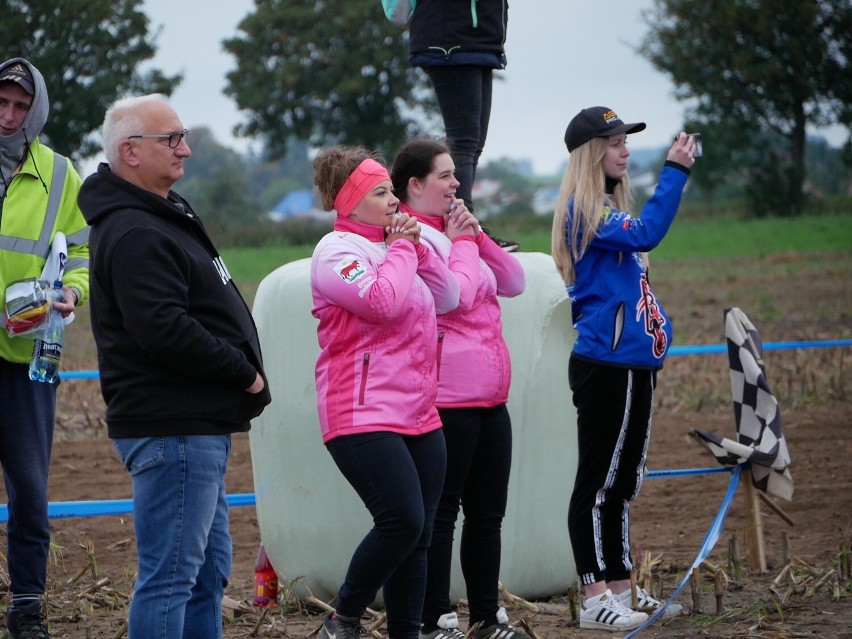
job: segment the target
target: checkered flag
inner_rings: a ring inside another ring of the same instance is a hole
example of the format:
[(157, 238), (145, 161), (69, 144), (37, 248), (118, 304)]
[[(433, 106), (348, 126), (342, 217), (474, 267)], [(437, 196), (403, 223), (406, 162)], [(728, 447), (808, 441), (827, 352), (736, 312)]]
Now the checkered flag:
[(728, 466), (750, 463), (754, 484), (758, 489), (784, 499), (791, 500), (793, 492), (793, 483), (789, 468), (791, 460), (783, 433), (778, 403), (771, 390), (765, 376), (762, 343), (757, 331), (743, 312), (738, 307), (725, 310), (726, 337), (728, 350), (732, 392), (737, 434), (736, 441), (710, 433), (692, 430), (691, 434), (714, 455), (721, 464)]

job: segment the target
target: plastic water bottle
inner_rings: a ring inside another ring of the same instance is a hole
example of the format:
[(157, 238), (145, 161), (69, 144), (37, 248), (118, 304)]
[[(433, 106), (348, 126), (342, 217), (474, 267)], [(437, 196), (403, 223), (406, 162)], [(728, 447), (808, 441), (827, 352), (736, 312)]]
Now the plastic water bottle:
[(263, 544), (261, 542), (255, 566), (254, 587), (254, 597), (253, 604), (255, 608), (273, 608), (277, 607), (278, 589), (279, 584), (277, 575), (269, 560)]
[(54, 383), (58, 380), (61, 354), (64, 338), (65, 325), (61, 312), (52, 307), (53, 301), (63, 301), (62, 282), (56, 279), (53, 287), (48, 293), (48, 298), (51, 304), (48, 315), (48, 319), (43, 338), (35, 339), (33, 353), (29, 367), (29, 376), (31, 380), (48, 383)]

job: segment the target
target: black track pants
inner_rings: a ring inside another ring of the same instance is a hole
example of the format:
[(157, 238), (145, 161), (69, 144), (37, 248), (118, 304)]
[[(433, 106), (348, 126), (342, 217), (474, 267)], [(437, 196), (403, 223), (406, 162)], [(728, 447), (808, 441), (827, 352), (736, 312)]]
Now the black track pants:
[(642, 482), (650, 436), (653, 392), (656, 380), (656, 371), (607, 366), (591, 363), (572, 356), (569, 365), (569, 381), (577, 414), (579, 460), (576, 479), (568, 513), (568, 525), (577, 570), (584, 584), (627, 579), (633, 567), (630, 551), (629, 520), (629, 502), (637, 495)]

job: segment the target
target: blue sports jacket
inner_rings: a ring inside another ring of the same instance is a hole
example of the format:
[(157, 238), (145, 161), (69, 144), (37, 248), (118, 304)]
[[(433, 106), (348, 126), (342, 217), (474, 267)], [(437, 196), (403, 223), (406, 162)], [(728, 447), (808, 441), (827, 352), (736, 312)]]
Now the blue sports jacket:
[[(641, 253), (650, 251), (660, 243), (674, 220), (689, 173), (688, 168), (668, 161), (661, 172), (657, 188), (636, 219), (628, 213), (607, 208), (597, 234), (581, 259), (575, 262), (575, 283), (567, 287), (572, 306), (573, 325), (579, 333), (572, 352), (577, 356), (590, 361), (633, 368), (661, 369), (672, 338), (671, 322), (650, 288), (647, 269), (643, 262)], [(570, 229), (573, 206), (573, 198), (569, 203), (566, 232)]]

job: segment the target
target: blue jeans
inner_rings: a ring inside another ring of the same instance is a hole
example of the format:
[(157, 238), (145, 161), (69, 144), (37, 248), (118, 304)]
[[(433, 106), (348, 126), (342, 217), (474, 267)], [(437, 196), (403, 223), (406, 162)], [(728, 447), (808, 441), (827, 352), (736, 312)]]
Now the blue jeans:
[(29, 380), (27, 364), (12, 363), (0, 358), (0, 455), (9, 509), (7, 528), (7, 555), (12, 595), (39, 595), (45, 593), (45, 586), (50, 538), (50, 529), (47, 512), (48, 496), (48, 474), (52, 447), (57, 385)]
[(328, 442), (327, 447), (336, 464), (368, 508), (373, 518), (374, 526), (358, 546), (351, 560), (345, 580), (338, 593), (337, 613), (343, 616), (360, 618), (382, 587), (388, 619), (387, 627), (390, 639), (418, 639), (426, 580), (426, 561), (434, 517), (444, 480), (446, 465), (446, 449), (442, 430), (438, 429), (424, 435), (403, 436), (388, 432), (379, 432), (339, 437)]
[(492, 99), (492, 68), (464, 65), (455, 65), (428, 67), (424, 69), (433, 85), (444, 123), (447, 140), (450, 147), (456, 170), (455, 175), (460, 184), (455, 194), (463, 199), (468, 209), (473, 213), (472, 190), (479, 158), (485, 146), (490, 118)]
[(114, 444), (132, 478), (134, 521), (137, 544), (138, 574), (129, 615), (129, 639), (216, 639), (222, 636), (221, 601), (231, 568), (232, 550), (224, 478), (231, 447), (231, 435), (181, 436), (114, 439)]

